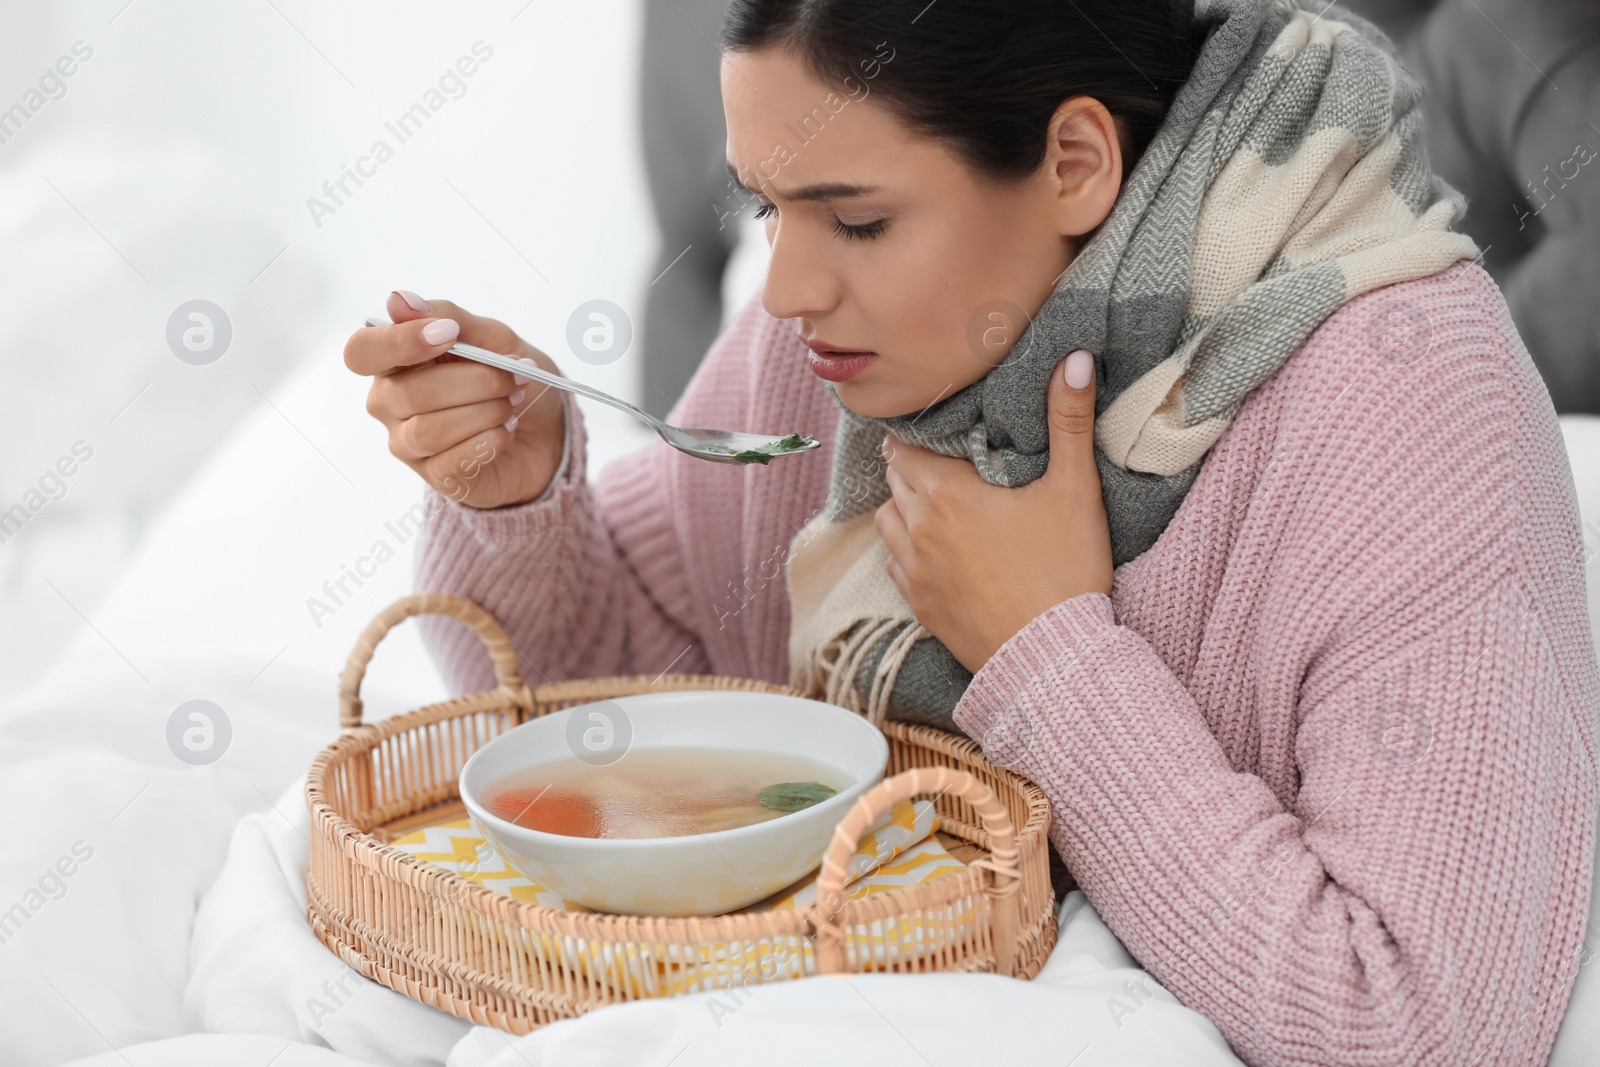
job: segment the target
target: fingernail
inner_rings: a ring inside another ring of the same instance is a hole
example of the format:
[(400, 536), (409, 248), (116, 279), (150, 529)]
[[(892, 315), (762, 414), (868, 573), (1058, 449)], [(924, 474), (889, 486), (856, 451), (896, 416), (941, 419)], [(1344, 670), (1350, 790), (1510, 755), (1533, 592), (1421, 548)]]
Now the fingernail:
[(459, 334), (459, 324), (453, 319), (442, 318), (426, 324), (421, 331), (421, 335), (425, 342), (431, 345), (439, 345), (454, 341)]
[(1085, 389), (1094, 379), (1094, 357), (1088, 350), (1079, 349), (1068, 355), (1064, 362), (1063, 376), (1065, 384), (1070, 388), (1076, 390)]
[(398, 289), (393, 292), (400, 296), (411, 309), (420, 313), (428, 313), (432, 311), (431, 304), (426, 300), (413, 292), (406, 290)]
[(519, 422), (519, 417), (514, 415), (503, 424), (504, 428), (509, 432), (514, 433)]
[(515, 408), (519, 406), (525, 398), (527, 390), (519, 388), (511, 393), (508, 398), (509, 403)]

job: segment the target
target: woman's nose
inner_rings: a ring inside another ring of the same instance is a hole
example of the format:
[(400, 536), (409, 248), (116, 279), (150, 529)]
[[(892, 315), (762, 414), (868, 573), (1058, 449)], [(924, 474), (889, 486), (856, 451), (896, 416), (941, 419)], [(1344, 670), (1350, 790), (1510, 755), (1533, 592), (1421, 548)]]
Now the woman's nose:
[(764, 309), (775, 318), (822, 317), (834, 310), (840, 301), (842, 287), (839, 278), (828, 261), (825, 249), (793, 229), (786, 233), (780, 221), (771, 242), (771, 254), (762, 292)]

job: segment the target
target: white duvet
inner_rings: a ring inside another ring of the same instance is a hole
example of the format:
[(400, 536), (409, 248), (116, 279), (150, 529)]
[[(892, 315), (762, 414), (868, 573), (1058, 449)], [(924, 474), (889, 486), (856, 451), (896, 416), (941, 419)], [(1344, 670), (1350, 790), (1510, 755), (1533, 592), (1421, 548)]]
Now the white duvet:
[[(356, 976), (313, 938), (305, 921), (306, 818), (299, 784), (313, 754), (335, 735), (334, 676), (356, 632), (377, 609), (410, 587), (409, 563), (391, 563), (333, 618), (313, 627), (301, 604), (374, 527), (410, 506), (416, 484), (366, 439), (340, 438), (341, 414), (361, 407), (338, 370), (311, 369), (278, 402), (322, 442), (361, 493), (332, 481), (318, 456), (283, 451), (272, 411), (261, 412), (202, 472), (148, 540), (150, 549), (37, 687), (0, 708), (0, 809), (10, 814), (0, 858), (0, 1065), (212, 1065), (446, 1064), (453, 1067), (565, 1064), (1072, 1064), (1237, 1064), (1219, 1033), (1135, 965), (1079, 893), (1066, 899), (1058, 947), (1033, 982), (969, 975), (825, 977), (613, 1007), (518, 1038), (471, 1026)], [(413, 631), (402, 628), (373, 661), (370, 707), (390, 711), (434, 700), (443, 692)], [(187, 767), (167, 749), (167, 719), (179, 704), (199, 697), (226, 708), (232, 736), (226, 756), (207, 767)], [(1600, 1064), (1600, 980), (1585, 966), (1552, 1063)], [(1600, 420), (1563, 419), (1585, 513), (1600, 521)], [(600, 455), (635, 443), (632, 430), (600, 418), (594, 423)], [(1588, 542), (1600, 549), (1600, 522)]]

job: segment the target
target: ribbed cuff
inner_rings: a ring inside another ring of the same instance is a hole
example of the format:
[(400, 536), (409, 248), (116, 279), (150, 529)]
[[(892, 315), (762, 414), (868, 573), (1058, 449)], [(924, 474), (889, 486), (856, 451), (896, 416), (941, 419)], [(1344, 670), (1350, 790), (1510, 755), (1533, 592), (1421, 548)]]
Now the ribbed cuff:
[(1040, 695), (1049, 688), (1045, 680), (1070, 671), (1081, 650), (1110, 637), (1117, 626), (1110, 597), (1099, 593), (1084, 593), (1066, 600), (1039, 615), (997, 650), (978, 671), (954, 710), (955, 721), (967, 735), (981, 742), (987, 758), (1005, 768), (1027, 753), (1032, 732), (1035, 707)]
[(530, 503), (538, 504), (551, 498), (560, 484), (567, 480), (571, 457), (574, 450), (573, 441), (574, 424), (576, 417), (576, 405), (571, 400), (571, 394), (562, 393), (563, 405), (566, 412), (562, 457), (555, 472), (545, 490)]
[(562, 460), (550, 483), (539, 497), (525, 503), (488, 509), (476, 508), (447, 499), (430, 487), (427, 492), (429, 512), (449, 511), (451, 525), (458, 527), (486, 546), (498, 547), (544, 533), (565, 522), (586, 486), (586, 431), (580, 410), (569, 393), (562, 391), (560, 395), (565, 411), (565, 433)]

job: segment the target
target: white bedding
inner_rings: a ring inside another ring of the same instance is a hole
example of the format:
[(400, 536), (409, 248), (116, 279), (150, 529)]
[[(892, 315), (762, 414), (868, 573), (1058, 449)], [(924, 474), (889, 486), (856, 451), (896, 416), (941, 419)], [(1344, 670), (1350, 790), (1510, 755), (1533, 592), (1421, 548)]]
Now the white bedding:
[[(0, 1064), (97, 1064), (446, 1064), (457, 1067), (557, 1064), (872, 1063), (1237, 1064), (1210, 1023), (1178, 1003), (1136, 967), (1078, 893), (1065, 903), (1061, 938), (1043, 973), (1030, 984), (987, 976), (860, 976), (763, 985), (746, 999), (712, 993), (611, 1008), (516, 1039), (453, 1019), (351, 974), (313, 938), (304, 920), (305, 815), (298, 784), (312, 755), (335, 735), (334, 677), (357, 631), (377, 609), (410, 587), (409, 555), (390, 563), (322, 628), (311, 625), (302, 602), (416, 496), (416, 483), (344, 415), (361, 404), (341, 368), (309, 368), (277, 399), (361, 489), (352, 493), (313, 452), (284, 449), (277, 414), (264, 409), (204, 468), (147, 541), (150, 548), (36, 687), (0, 708), (0, 810), (30, 815), (9, 827), (0, 857)], [(434, 700), (443, 690), (413, 631), (403, 627), (377, 655), (369, 694), (380, 713)], [(207, 767), (186, 767), (167, 750), (166, 721), (176, 705), (200, 697), (225, 708), (234, 734), (226, 756)], [(1553, 1064), (1600, 1064), (1600, 985), (1586, 966)], [(1587, 542), (1600, 549), (1600, 419), (1563, 419), (1584, 511), (1597, 523)], [(634, 429), (600, 416), (594, 421), (599, 459), (637, 443)]]

